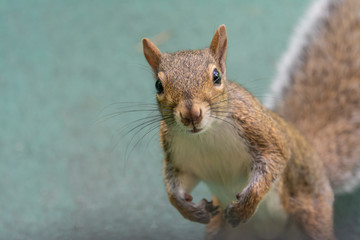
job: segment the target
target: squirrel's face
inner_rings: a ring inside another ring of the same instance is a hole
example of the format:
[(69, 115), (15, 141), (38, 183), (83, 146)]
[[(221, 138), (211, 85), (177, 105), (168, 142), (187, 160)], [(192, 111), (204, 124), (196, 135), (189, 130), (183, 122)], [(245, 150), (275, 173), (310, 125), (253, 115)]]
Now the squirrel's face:
[(180, 130), (190, 133), (202, 133), (211, 126), (215, 122), (225, 114), (220, 111), (227, 103), (226, 84), (226, 78), (225, 73), (221, 71), (216, 61), (211, 55), (208, 48), (203, 50), (182, 51), (169, 54), (163, 54), (161, 59), (156, 77), (155, 87), (156, 89), (156, 96), (161, 113), (168, 126)]
[(163, 119), (170, 129), (181, 130), (192, 134), (204, 132), (215, 123), (226, 118), (227, 95), (226, 88), (226, 74), (225, 61), (227, 41), (226, 30), (224, 24), (218, 28), (213, 38), (209, 48), (198, 50), (178, 51), (180, 52), (162, 54), (158, 48), (148, 39), (143, 39), (144, 54), (147, 60), (154, 72), (156, 81), (155, 80), (156, 95), (160, 111), (162, 115)]

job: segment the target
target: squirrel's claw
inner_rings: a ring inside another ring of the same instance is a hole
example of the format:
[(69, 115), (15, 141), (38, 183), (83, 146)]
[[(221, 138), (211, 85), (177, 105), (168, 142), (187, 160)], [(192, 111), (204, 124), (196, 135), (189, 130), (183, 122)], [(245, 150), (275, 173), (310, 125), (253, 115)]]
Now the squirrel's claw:
[(219, 212), (218, 210), (219, 206), (214, 206), (212, 201), (207, 201), (206, 199), (202, 199), (200, 203), (194, 207), (197, 209), (194, 211), (194, 215), (195, 219), (191, 219), (201, 223), (209, 223), (211, 218), (218, 214)]
[(225, 208), (224, 212), (224, 216), (226, 220), (232, 227), (236, 227), (241, 222), (239, 218), (238, 218), (236, 213), (234, 209), (234, 204), (231, 204)]
[(186, 194), (184, 198), (174, 198), (173, 204), (175, 204), (175, 205), (179, 211), (183, 216), (183, 217), (192, 221), (205, 224), (209, 223), (212, 217), (216, 216), (219, 212), (219, 206), (214, 206), (212, 201), (207, 201), (206, 199), (202, 199), (199, 204), (196, 204), (192, 202), (192, 197), (190, 194)]
[(202, 199), (202, 200), (200, 204), (201, 205), (203, 205), (206, 210), (210, 213), (210, 218), (214, 217), (215, 216), (219, 213), (219, 206), (214, 206), (212, 201), (207, 201), (206, 199)]
[(252, 216), (254, 212), (253, 209), (246, 209), (243, 204), (242, 204), (239, 202), (234, 202), (229, 205), (229, 207), (228, 205), (224, 211), (224, 216), (226, 220), (232, 227), (236, 227), (237, 226), (241, 223), (246, 223), (248, 219)]

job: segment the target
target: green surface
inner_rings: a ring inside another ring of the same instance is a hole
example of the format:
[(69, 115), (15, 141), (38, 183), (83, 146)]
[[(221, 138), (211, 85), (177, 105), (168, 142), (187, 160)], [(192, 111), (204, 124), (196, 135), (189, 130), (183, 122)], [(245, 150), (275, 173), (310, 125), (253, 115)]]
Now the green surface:
[[(114, 103), (131, 101), (153, 103), (155, 90), (151, 72), (142, 54), (137, 48), (142, 37), (151, 37), (165, 31), (171, 33), (171, 39), (158, 47), (164, 51), (207, 47), (218, 25), (227, 24), (229, 41), (227, 67), (228, 77), (241, 83), (262, 99), (275, 72), (275, 64), (284, 50), (293, 28), (305, 9), (308, 1), (299, 0), (215, 1), (74, 1), (0, 1), (0, 177), (0, 239), (15, 240), (42, 239), (197, 239), (203, 236), (204, 226), (184, 220), (168, 202), (163, 182), (161, 165), (162, 155), (155, 130), (137, 144), (147, 130), (137, 135), (133, 131), (125, 138), (124, 133), (134, 125), (128, 123), (145, 115), (138, 113), (120, 115), (95, 125), (95, 121), (104, 119), (104, 114), (117, 112), (120, 105)], [(357, 204), (360, 200), (359, 194), (342, 197), (337, 204), (336, 222), (339, 234), (344, 240), (346, 235), (359, 236), (360, 215)], [(211, 197), (206, 188), (201, 184), (195, 191), (195, 198)]]

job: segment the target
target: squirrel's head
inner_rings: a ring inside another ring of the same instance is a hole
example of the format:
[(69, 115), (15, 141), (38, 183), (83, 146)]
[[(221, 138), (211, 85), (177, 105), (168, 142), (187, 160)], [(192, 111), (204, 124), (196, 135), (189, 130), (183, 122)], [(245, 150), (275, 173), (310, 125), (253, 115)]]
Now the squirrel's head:
[(217, 30), (213, 38), (209, 47), (201, 50), (194, 50), (180, 51), (172, 53), (161, 53), (159, 49), (147, 38), (143, 38), (143, 48), (145, 57), (154, 72), (155, 78), (156, 97), (158, 102), (159, 108), (164, 120), (169, 127), (174, 126), (191, 133), (200, 133), (211, 126), (215, 122), (221, 119), (225, 118), (224, 106), (227, 105), (226, 78), (225, 57), (226, 59), (227, 37), (225, 25), (221, 25)]

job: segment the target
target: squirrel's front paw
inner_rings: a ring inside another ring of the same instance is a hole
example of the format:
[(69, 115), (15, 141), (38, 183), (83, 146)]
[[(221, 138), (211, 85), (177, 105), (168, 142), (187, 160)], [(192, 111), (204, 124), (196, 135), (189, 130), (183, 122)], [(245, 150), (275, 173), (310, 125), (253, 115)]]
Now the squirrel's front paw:
[(218, 210), (219, 206), (214, 206), (212, 202), (213, 201), (207, 201), (206, 199), (202, 199), (199, 204), (196, 204), (191, 201), (192, 197), (188, 195), (187, 194), (186, 199), (182, 199), (180, 200), (178, 199), (174, 202), (172, 202), (182, 215), (185, 218), (192, 221), (201, 223), (206, 224), (210, 222), (211, 218), (218, 214), (219, 212)]
[(224, 215), (226, 220), (232, 227), (236, 227), (240, 222), (245, 223), (254, 213), (256, 209), (257, 208), (247, 206), (239, 201), (235, 201), (228, 205), (224, 211)]
[(198, 205), (194, 205), (193, 212), (192, 216), (196, 222), (204, 223), (206, 224), (210, 222), (211, 218), (218, 214), (219, 212), (218, 208), (220, 207), (218, 206), (214, 206), (212, 201), (207, 201), (206, 199), (202, 199), (200, 203)]

